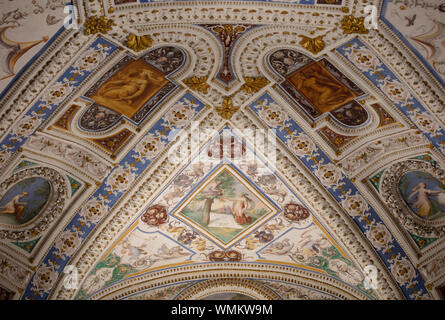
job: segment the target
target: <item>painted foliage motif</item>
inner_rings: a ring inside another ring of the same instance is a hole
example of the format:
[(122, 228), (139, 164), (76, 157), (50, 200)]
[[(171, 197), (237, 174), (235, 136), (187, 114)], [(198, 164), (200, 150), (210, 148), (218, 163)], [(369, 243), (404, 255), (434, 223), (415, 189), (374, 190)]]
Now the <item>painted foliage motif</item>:
[(204, 186), (181, 211), (181, 214), (199, 225), (224, 243), (228, 242), (257, 221), (257, 220), (271, 212), (270, 208), (256, 195), (231, 170), (224, 169), (219, 173)]
[(19, 225), (29, 222), (40, 213), (49, 199), (51, 190), (50, 184), (47, 179), (37, 177), (33, 177), (21, 181), (11, 187), (0, 200), (0, 224)]
[(445, 217), (445, 185), (428, 173), (417, 171), (409, 172), (403, 175), (399, 183), (399, 189), (404, 200), (415, 214), (427, 220), (436, 220)]

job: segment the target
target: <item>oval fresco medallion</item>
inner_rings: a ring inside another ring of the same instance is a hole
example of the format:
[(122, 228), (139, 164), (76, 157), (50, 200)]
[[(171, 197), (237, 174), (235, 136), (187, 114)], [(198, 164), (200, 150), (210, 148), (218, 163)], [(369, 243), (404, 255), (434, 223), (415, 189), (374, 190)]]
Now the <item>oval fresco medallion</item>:
[(51, 190), (51, 185), (47, 179), (39, 177), (31, 177), (23, 180), (13, 185), (3, 196), (0, 201), (0, 224), (15, 225), (21, 225), (30, 221), (40, 213), (50, 198)]
[(442, 183), (432, 175), (428, 173), (420, 171), (412, 171), (404, 174), (399, 181), (399, 190), (403, 199), (412, 211), (418, 216), (424, 219), (431, 220), (436, 220), (445, 217), (445, 184)]

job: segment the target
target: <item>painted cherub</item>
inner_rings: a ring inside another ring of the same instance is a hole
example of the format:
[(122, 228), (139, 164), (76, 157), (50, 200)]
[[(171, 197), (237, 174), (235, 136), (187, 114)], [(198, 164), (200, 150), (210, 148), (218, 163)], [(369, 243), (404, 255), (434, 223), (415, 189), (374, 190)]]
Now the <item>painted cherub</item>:
[(19, 221), (20, 216), (22, 213), (24, 209), (27, 204), (27, 202), (21, 202), (20, 200), (28, 195), (28, 193), (26, 192), (21, 192), (23, 193), (17, 195), (10, 200), (5, 206), (1, 207), (0, 208), (0, 214), (5, 214), (16, 215), (16, 219)]

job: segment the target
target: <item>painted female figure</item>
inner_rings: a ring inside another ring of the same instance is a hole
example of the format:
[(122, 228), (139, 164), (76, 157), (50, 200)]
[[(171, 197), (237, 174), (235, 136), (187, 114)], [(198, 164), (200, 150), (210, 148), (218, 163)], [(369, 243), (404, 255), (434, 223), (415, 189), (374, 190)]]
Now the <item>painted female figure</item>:
[(418, 216), (419, 215), (423, 217), (428, 217), (430, 214), (431, 204), (430, 200), (428, 196), (431, 196), (436, 194), (437, 192), (430, 190), (426, 188), (426, 184), (424, 182), (420, 182), (417, 186), (412, 189), (413, 193), (407, 198), (409, 199), (413, 198), (417, 193), (417, 199), (415, 203), (414, 202), (413, 207), (417, 209)]
[(232, 212), (235, 218), (235, 221), (239, 224), (246, 224), (250, 223), (253, 219), (249, 216), (246, 216), (245, 213), (249, 206), (249, 202), (251, 201), (245, 193), (242, 193), (239, 198), (236, 199), (233, 204), (232, 208)]
[(0, 208), (0, 214), (7, 214), (16, 215), (16, 219), (19, 221), (20, 216), (24, 209), (27, 204), (27, 202), (20, 202), (20, 200), (28, 195), (28, 193), (26, 192), (22, 192), (11, 199), (5, 206), (1, 207)]

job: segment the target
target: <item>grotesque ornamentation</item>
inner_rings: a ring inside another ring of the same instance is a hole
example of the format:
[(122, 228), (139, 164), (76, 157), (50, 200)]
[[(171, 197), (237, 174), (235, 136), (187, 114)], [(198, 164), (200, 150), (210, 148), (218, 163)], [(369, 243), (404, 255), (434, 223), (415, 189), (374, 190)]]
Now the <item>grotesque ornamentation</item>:
[(124, 144), (133, 134), (127, 129), (123, 129), (123, 130), (109, 137), (100, 139), (91, 139), (92, 141), (100, 146), (109, 152), (113, 154), (115, 154)]
[(258, 231), (256, 232), (255, 233), (255, 238), (256, 238), (262, 243), (266, 243), (271, 241), (274, 239), (274, 235), (271, 233), (267, 231)]
[(232, 82), (235, 78), (230, 61), (230, 57), (232, 48), (237, 39), (244, 33), (254, 27), (253, 25), (242, 25), (244, 24), (234, 25), (225, 24), (215, 25), (210, 24), (202, 26), (214, 33), (220, 41), (223, 46), (224, 50), (223, 62), (217, 78), (227, 83)]
[(149, 207), (143, 215), (142, 214), (141, 220), (148, 225), (153, 226), (159, 226), (167, 222), (168, 218), (167, 210), (166, 207), (159, 205), (154, 205), (150, 207)]
[(54, 123), (54, 126), (65, 130), (69, 130), (69, 128), (70, 122), (73, 116), (80, 107), (76, 105), (72, 105), (58, 120), (58, 121)]
[(82, 116), (80, 120), (80, 124), (81, 128), (92, 131), (105, 130), (111, 127), (118, 122), (121, 117), (119, 113), (112, 110), (108, 108), (98, 105), (93, 105), (88, 108)]
[(360, 104), (355, 101), (353, 101), (337, 109), (331, 113), (335, 119), (344, 124), (350, 126), (358, 126), (363, 124), (367, 121), (368, 117), (368, 113)]
[(340, 148), (356, 138), (358, 137), (356, 136), (348, 136), (340, 134), (334, 131), (327, 127), (324, 127), (320, 129), (320, 133), (322, 133), (335, 147)]
[(231, 250), (229, 251), (215, 251), (209, 254), (209, 260), (213, 262), (220, 262), (224, 261), (231, 262), (236, 262), (241, 261), (242, 257), (242, 254), (237, 251)]
[(307, 219), (310, 215), (309, 211), (304, 207), (302, 205), (293, 203), (290, 203), (285, 206), (284, 211), (284, 216), (289, 220), (293, 222), (298, 222)]
[(272, 68), (279, 74), (283, 77), (286, 77), (299, 68), (313, 61), (312, 59), (303, 54), (293, 50), (286, 49), (282, 49), (274, 52), (269, 57), (269, 62)]

